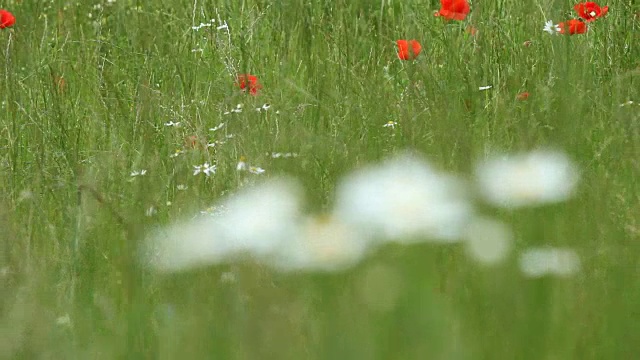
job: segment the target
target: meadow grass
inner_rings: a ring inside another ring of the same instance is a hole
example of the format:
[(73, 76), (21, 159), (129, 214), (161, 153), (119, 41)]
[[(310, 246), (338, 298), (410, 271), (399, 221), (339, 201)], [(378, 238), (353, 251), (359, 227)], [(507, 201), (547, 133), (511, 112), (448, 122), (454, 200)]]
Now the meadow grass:
[[(541, 31), (546, 19), (561, 21), (572, 18), (573, 1), (474, 1), (467, 20), (448, 22), (433, 16), (439, 1), (345, 0), (327, 1), (195, 0), (80, 2), (7, 0), (2, 6), (17, 15), (16, 26), (0, 31), (0, 97), (2, 234), (0, 242), (0, 358), (15, 359), (564, 359), (631, 359), (640, 356), (639, 270), (640, 210), (640, 62), (638, 6), (633, 1), (611, 0), (609, 15), (591, 24), (587, 35), (553, 36)], [(461, 245), (388, 245), (353, 268), (335, 273), (280, 272), (248, 259), (175, 274), (157, 274), (141, 266), (137, 254), (140, 242), (152, 230), (192, 216), (248, 183), (285, 173), (303, 182), (309, 212), (322, 212), (331, 207), (337, 180), (354, 169), (408, 148), (423, 154), (438, 168), (471, 178), (475, 162), (494, 152), (516, 152), (545, 147), (560, 149), (574, 159), (581, 172), (576, 196), (562, 203), (514, 211), (483, 207), (480, 211), (510, 224), (516, 236), (512, 255), (499, 266), (487, 267), (468, 260)], [(517, 254), (526, 247), (545, 245), (573, 247), (583, 260), (581, 272), (572, 277), (525, 278), (518, 269)], [(419, 39), (424, 49), (416, 61), (400, 61), (396, 54), (396, 39)], [(234, 86), (236, 75), (255, 73), (264, 87), (253, 97)], [(235, 171), (241, 155), (267, 172), (257, 176)], [(193, 166), (209, 162), (218, 165), (213, 176), (193, 176)], [(272, 159), (270, 152), (296, 152), (296, 158)], [(215, 18), (214, 26), (193, 31), (192, 27)], [(145, 176), (130, 177), (131, 171), (147, 169)], [(465, 30), (470, 23), (479, 30), (474, 37)], [(223, 115), (242, 103), (244, 112)], [(516, 100), (517, 93), (530, 92), (527, 101)], [(223, 122), (228, 125), (217, 132), (208, 130)], [(210, 148), (202, 146), (217, 140), (227, 141)], [(269, 111), (253, 111), (268, 102)], [(382, 127), (389, 121), (398, 122), (395, 128)], [(164, 126), (170, 121), (182, 123), (180, 127)], [(171, 158), (178, 148), (186, 152)], [(215, 28), (227, 22), (228, 30)]]

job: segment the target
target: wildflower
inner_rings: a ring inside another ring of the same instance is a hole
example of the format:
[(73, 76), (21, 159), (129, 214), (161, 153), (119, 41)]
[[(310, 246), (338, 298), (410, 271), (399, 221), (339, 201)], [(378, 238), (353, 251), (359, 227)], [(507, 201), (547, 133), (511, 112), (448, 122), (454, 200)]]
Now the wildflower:
[[(298, 154), (289, 152), (288, 153), (272, 152), (270, 156), (275, 159), (280, 158), (293, 158), (298, 156)], [(269, 155), (269, 153), (266, 154)]]
[(395, 129), (396, 125), (398, 125), (399, 124), (395, 121), (391, 120), (389, 121), (383, 125), (383, 127)]
[(181, 149), (176, 149), (174, 153), (169, 156), (171, 158), (175, 158), (185, 153), (185, 151)]
[(517, 100), (519, 100), (523, 101), (528, 99), (530, 95), (529, 92), (520, 92), (516, 97)]
[(238, 171), (242, 171), (247, 170), (248, 165), (246, 163), (246, 158), (243, 156), (241, 156), (239, 161), (236, 167), (237, 172)]
[(211, 165), (208, 163), (206, 163), (202, 165), (194, 165), (194, 171), (193, 176), (197, 175), (201, 173), (205, 174), (206, 176), (210, 176), (211, 174), (215, 174), (216, 170), (216, 165)]
[(176, 122), (170, 121), (166, 123), (165, 122), (164, 126), (169, 127), (180, 127), (181, 123), (182, 122)]
[[(237, 104), (235, 108), (229, 111), (224, 112), (224, 115), (228, 115), (232, 113), (241, 113), (243, 105), (241, 104)], [(245, 89), (242, 87), (241, 87), (241, 88)], [(213, 131), (215, 131), (214, 129)]]
[(398, 58), (402, 60), (412, 60), (416, 58), (419, 54), (421, 52), (422, 48), (420, 44), (417, 40), (397, 40), (398, 52)]
[(207, 27), (211, 27), (215, 23), (215, 19), (211, 19), (209, 23), (200, 23), (200, 24), (196, 26), (191, 26), (192, 30), (197, 31), (198, 31), (203, 28)]
[(607, 14), (608, 10), (608, 6), (600, 7), (597, 3), (593, 2), (583, 2), (575, 5), (574, 8), (580, 17), (588, 22), (594, 21), (594, 20)]
[(565, 154), (553, 151), (538, 150), (528, 153), (492, 158), (478, 165), (476, 171), (476, 177), (482, 194), (487, 201), (495, 205), (509, 208), (559, 202), (568, 198), (572, 195), (578, 180), (578, 174), (573, 164)]
[(519, 263), (520, 269), (526, 276), (535, 278), (550, 275), (569, 276), (579, 271), (581, 266), (579, 257), (572, 249), (566, 248), (559, 248), (546, 247), (542, 248), (532, 248), (528, 249), (521, 255)]
[(263, 169), (264, 168), (254, 166), (250, 166), (252, 167), (249, 167), (248, 171), (253, 174), (259, 175), (264, 173), (265, 172), (267, 171)]
[(133, 177), (142, 176), (146, 175), (147, 171), (148, 170), (142, 169), (144, 170), (135, 170), (131, 172), (130, 176)]
[(0, 9), (0, 29), (11, 27), (15, 24), (15, 16), (10, 12), (6, 10), (2, 9)]
[(481, 86), (479, 87), (479, 91), (482, 91), (487, 90), (492, 88), (492, 85), (489, 85), (485, 86)]
[(183, 184), (178, 184), (176, 187), (177, 190), (180, 191), (184, 191), (188, 189), (188, 186)]
[(262, 85), (258, 82), (258, 78), (256, 76), (247, 74), (238, 75), (236, 86), (237, 85), (241, 90), (246, 91), (247, 86), (249, 89), (249, 93), (255, 96), (262, 87)]
[(237, 171), (247, 171), (250, 173), (258, 175), (262, 174), (267, 171), (260, 167), (248, 165), (244, 156), (241, 156), (236, 168)]
[(220, 123), (220, 124), (213, 128), (211, 128), (208, 130), (214, 132), (219, 130), (223, 128), (226, 124), (227, 123)]
[(447, 174), (441, 174), (415, 156), (405, 155), (388, 160), (381, 165), (368, 167), (346, 177), (337, 187), (335, 216), (364, 234), (386, 241), (411, 241), (427, 239), (448, 242), (456, 241), (460, 239), (471, 213), (471, 207), (465, 197), (459, 180)]
[(370, 244), (362, 237), (358, 231), (334, 216), (328, 215), (320, 215), (302, 220), (300, 229), (293, 241), (284, 248), (280, 255), (275, 258), (273, 265), (282, 270), (337, 271), (348, 268), (358, 263), (366, 254)]
[(587, 30), (587, 26), (585, 22), (576, 19), (572, 19), (565, 22), (558, 24), (560, 31), (558, 31), (562, 34), (565, 34), (566, 30), (567, 26), (568, 28), (569, 35), (580, 34), (584, 34)]
[(436, 17), (441, 16), (447, 19), (452, 20), (464, 20), (470, 11), (470, 7), (467, 0), (440, 0), (441, 4), (441, 9), (434, 14)]
[(204, 217), (199, 217), (189, 222), (172, 226), (152, 235), (148, 243), (147, 260), (157, 271), (174, 272), (233, 260), (244, 253), (264, 261), (280, 255), (284, 250), (285, 246), (292, 243), (299, 232), (301, 213), (300, 188), (297, 183), (283, 179), (263, 183), (251, 188), (245, 188), (225, 200), (215, 208), (224, 208), (223, 212)]
[(267, 103), (258, 108), (256, 108), (256, 111), (259, 112), (265, 111), (266, 112), (271, 106), (271, 105)]
[(561, 26), (560, 28), (559, 24), (554, 24), (552, 20), (550, 20), (546, 22), (544, 27), (543, 30), (544, 31), (548, 33), (553, 35), (561, 32)]

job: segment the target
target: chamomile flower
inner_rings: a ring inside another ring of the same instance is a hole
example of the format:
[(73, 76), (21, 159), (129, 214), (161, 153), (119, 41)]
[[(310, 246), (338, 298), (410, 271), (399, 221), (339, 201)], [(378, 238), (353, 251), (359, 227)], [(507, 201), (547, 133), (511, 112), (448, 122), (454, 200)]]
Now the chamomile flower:
[(266, 170), (260, 167), (252, 166), (250, 166), (248, 170), (250, 173), (258, 175), (262, 174), (267, 171)]
[(194, 176), (202, 173), (206, 175), (206, 176), (210, 176), (211, 174), (215, 174), (216, 170), (216, 165), (211, 165), (208, 163), (206, 163), (202, 165), (194, 165), (194, 170), (193, 174)]
[(133, 177), (142, 176), (146, 175), (147, 171), (148, 170), (143, 169), (141, 170), (135, 170), (130, 173), (130, 176)]
[(460, 241), (473, 209), (465, 196), (465, 190), (458, 179), (450, 175), (438, 172), (425, 162), (415, 156), (405, 155), (388, 160), (380, 165), (364, 168), (346, 177), (338, 186), (335, 212), (335, 216), (363, 233), (381, 240), (404, 242), (431, 240), (443, 242)]
[(394, 128), (399, 124), (395, 121), (391, 120), (389, 121), (383, 125), (383, 127), (388, 128), (396, 129)]
[(161, 272), (175, 272), (208, 265), (231, 261), (242, 255), (249, 255), (263, 261), (276, 258), (287, 244), (291, 244), (298, 233), (301, 215), (300, 187), (296, 183), (286, 179), (279, 179), (263, 183), (251, 188), (244, 188), (213, 208), (223, 208), (225, 212), (219, 213), (211, 212), (210, 216), (200, 217), (182, 224), (172, 226), (151, 235), (148, 241), (144, 261), (150, 266)]
[(355, 265), (367, 254), (369, 245), (359, 232), (334, 216), (326, 215), (308, 217), (303, 221), (299, 231), (293, 242), (287, 245), (273, 262), (273, 266), (286, 271), (339, 271)]
[(176, 122), (170, 121), (166, 123), (165, 122), (164, 126), (169, 127), (179, 127), (181, 126), (181, 122)]
[(561, 28), (559, 24), (553, 24), (555, 23), (551, 20), (550, 20), (546, 22), (544, 27), (543, 30), (544, 31), (552, 35), (553, 35), (557, 34), (561, 32)]

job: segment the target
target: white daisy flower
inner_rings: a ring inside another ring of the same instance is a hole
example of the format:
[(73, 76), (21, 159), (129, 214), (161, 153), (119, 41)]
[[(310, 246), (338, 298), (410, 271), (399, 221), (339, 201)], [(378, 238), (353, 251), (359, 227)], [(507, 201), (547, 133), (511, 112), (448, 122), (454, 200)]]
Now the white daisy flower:
[(267, 171), (263, 169), (264, 168), (254, 166), (250, 166), (252, 167), (249, 167), (248, 171), (253, 174), (259, 175), (264, 173), (265, 172)]
[(164, 126), (169, 127), (180, 127), (181, 123), (182, 122), (176, 122), (170, 121), (166, 123), (165, 122)]
[(554, 24), (552, 20), (550, 20), (546, 22), (544, 27), (543, 30), (544, 31), (552, 35), (557, 34), (561, 31), (559, 24)]
[(297, 183), (283, 179), (266, 182), (253, 188), (244, 188), (236, 194), (226, 199), (221, 205), (226, 211), (210, 216), (197, 218), (184, 224), (171, 226), (153, 235), (149, 240), (145, 261), (156, 270), (164, 272), (173, 272), (235, 260), (245, 253), (263, 261), (276, 258), (288, 244), (292, 243), (299, 230), (301, 214), (300, 187)]
[(214, 132), (219, 130), (223, 128), (226, 124), (227, 123), (220, 123), (220, 124), (213, 128), (211, 128), (208, 130)]
[(395, 129), (395, 127), (399, 124), (395, 121), (389, 120), (391, 121), (389, 121), (383, 125), (383, 127)]
[(206, 163), (202, 165), (194, 165), (194, 171), (193, 176), (197, 175), (201, 173), (205, 174), (206, 176), (210, 176), (211, 174), (215, 174), (216, 170), (216, 165), (211, 165), (208, 163)]
[(490, 89), (494, 86), (491, 85), (486, 85), (488, 86), (481, 86), (479, 87), (479, 91), (482, 91)]
[(181, 149), (177, 149), (174, 153), (169, 156), (171, 158), (175, 158), (185, 153), (185, 151)]
[(143, 169), (141, 170), (135, 170), (131, 172), (130, 176), (133, 177), (142, 176), (146, 175), (147, 171), (148, 170)]
[(476, 175), (479, 187), (482, 194), (487, 201), (497, 206), (512, 208), (531, 205), (560, 202), (570, 197), (574, 192), (578, 179), (578, 173), (574, 165), (566, 155), (559, 152), (543, 150), (537, 150), (529, 153), (490, 158), (477, 166)]
[(364, 233), (382, 240), (393, 240), (402, 242), (430, 240), (448, 242), (460, 240), (472, 212), (472, 208), (465, 195), (465, 190), (458, 179), (438, 172), (421, 160), (412, 155), (405, 155), (388, 160), (381, 165), (367, 167), (348, 176), (337, 186), (335, 216)]
[(282, 252), (273, 261), (273, 265), (282, 270), (289, 271), (339, 271), (355, 265), (366, 255), (369, 245), (356, 229), (352, 228), (345, 223), (333, 216), (322, 215), (308, 218), (303, 221), (299, 232), (293, 242), (284, 247)]

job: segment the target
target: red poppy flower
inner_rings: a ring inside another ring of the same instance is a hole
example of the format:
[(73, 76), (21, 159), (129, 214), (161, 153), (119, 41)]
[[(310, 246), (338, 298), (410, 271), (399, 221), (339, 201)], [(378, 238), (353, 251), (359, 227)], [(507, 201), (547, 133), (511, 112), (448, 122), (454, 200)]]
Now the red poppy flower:
[(528, 92), (521, 92), (523, 93), (519, 93), (516, 97), (517, 100), (519, 100), (523, 101), (528, 99), (530, 95)]
[(262, 89), (262, 85), (258, 82), (258, 78), (256, 76), (247, 74), (242, 74), (238, 76), (236, 85), (242, 90), (245, 91), (248, 86), (249, 90), (250, 95), (257, 95), (258, 90)]
[(447, 19), (454, 20), (464, 20), (470, 11), (470, 7), (467, 0), (440, 0), (441, 4), (441, 9), (433, 15), (438, 16), (442, 16)]
[(580, 34), (584, 34), (587, 30), (587, 26), (585, 22), (576, 19), (572, 19), (565, 22), (558, 24), (560, 28), (560, 29), (559, 33), (564, 34), (566, 31), (567, 26), (569, 30), (569, 35)]
[(417, 40), (397, 40), (398, 52), (398, 58), (402, 60), (412, 60), (416, 58), (419, 54), (421, 52), (422, 48), (420, 44)]
[(0, 9), (0, 29), (2, 29), (13, 26), (15, 23), (15, 18), (13, 14), (6, 10), (2, 9)]
[(597, 3), (593, 2), (584, 2), (578, 4), (574, 6), (575, 11), (577, 12), (579, 16), (589, 22), (593, 21), (602, 16), (606, 15), (608, 11), (608, 6), (600, 7)]

